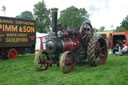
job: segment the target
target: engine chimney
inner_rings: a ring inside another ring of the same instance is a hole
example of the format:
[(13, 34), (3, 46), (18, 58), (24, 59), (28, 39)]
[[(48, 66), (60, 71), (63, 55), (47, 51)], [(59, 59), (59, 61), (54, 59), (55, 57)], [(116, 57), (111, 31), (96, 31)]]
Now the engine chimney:
[(57, 8), (53, 8), (51, 9), (52, 13), (52, 32), (54, 32), (57, 37), (57, 13), (58, 9)]

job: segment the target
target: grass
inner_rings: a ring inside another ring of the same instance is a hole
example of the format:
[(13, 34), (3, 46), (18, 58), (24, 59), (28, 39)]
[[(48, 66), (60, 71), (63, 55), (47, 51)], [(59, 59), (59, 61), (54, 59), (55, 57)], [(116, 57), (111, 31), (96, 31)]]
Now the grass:
[(41, 72), (37, 72), (34, 68), (33, 62), (34, 58), (34, 55), (32, 54), (29, 54), (25, 55), (21, 55), (16, 58), (18, 59), (12, 60), (4, 60), (0, 59), (0, 85), (128, 85), (128, 56), (121, 56), (109, 55), (107, 61), (105, 65), (94, 67), (89, 66), (87, 62), (82, 62), (76, 65), (74, 72), (73, 72), (69, 74), (63, 74), (60, 70), (56, 65), (54, 65), (47, 71)]

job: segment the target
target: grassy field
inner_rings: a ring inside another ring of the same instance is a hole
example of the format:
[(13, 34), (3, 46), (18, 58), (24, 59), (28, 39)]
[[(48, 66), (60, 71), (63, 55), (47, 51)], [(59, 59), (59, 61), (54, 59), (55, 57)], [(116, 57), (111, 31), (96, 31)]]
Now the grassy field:
[(48, 71), (42, 72), (37, 72), (34, 68), (33, 62), (34, 58), (34, 55), (30, 54), (26, 54), (28, 55), (21, 55), (16, 58), (18, 59), (12, 60), (4, 60), (0, 59), (0, 85), (128, 85), (128, 56), (120, 56), (110, 55), (109, 54), (108, 59), (105, 65), (94, 67), (89, 66), (87, 62), (81, 62), (81, 63), (76, 65), (74, 72), (73, 72), (69, 74), (63, 74), (58, 67), (55, 66), (57, 65), (53, 65)]

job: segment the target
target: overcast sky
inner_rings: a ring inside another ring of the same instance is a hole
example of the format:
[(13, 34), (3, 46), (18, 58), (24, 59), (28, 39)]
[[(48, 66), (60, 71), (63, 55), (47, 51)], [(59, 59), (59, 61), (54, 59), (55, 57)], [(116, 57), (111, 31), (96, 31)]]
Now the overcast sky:
[[(128, 16), (128, 0), (44, 0), (47, 6), (47, 8), (57, 7), (59, 10), (59, 11), (63, 10), (68, 7), (73, 6), (77, 7), (78, 8), (85, 8), (88, 12), (90, 16), (90, 19), (92, 23), (93, 27), (100, 28), (98, 27), (105, 26), (107, 30), (108, 29), (113, 29), (115, 28), (120, 25), (121, 21), (126, 17), (127, 14)], [(6, 7), (6, 12), (5, 16), (12, 17), (14, 17), (18, 15), (22, 12), (27, 10), (32, 12), (33, 10), (34, 3), (35, 4), (39, 2), (39, 1), (43, 1), (41, 0), (0, 0), (0, 16), (3, 16), (4, 14), (1, 10), (2, 6), (5, 5)], [(113, 24), (113, 28), (112, 27)]]

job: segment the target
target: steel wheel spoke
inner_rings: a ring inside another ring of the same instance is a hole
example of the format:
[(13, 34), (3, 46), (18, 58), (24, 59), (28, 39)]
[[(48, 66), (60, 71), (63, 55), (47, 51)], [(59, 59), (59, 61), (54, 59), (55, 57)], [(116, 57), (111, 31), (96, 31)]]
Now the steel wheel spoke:
[(100, 61), (100, 58), (98, 57), (97, 56), (96, 61)]
[(106, 47), (102, 47), (102, 48), (99, 49), (102, 50)]
[(83, 34), (87, 33), (85, 32), (87, 31), (83, 29), (82, 32), (83, 30)]
[(100, 56), (104, 56), (104, 54), (100, 54)]
[(98, 55), (101, 57), (99, 58), (104, 58), (105, 55), (103, 54)]
[(87, 37), (86, 40), (86, 44), (87, 46), (88, 41)]
[(85, 28), (86, 32), (88, 32), (88, 28)]
[(87, 35), (86, 34), (81, 38), (84, 39)]
[(98, 41), (96, 44), (96, 47), (99, 51), (100, 49), (100, 43)]

